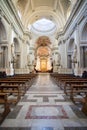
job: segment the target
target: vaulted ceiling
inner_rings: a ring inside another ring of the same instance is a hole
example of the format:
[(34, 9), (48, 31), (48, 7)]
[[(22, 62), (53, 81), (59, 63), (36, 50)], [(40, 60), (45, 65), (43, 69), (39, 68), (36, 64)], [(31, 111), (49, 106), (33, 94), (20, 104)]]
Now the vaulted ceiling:
[(71, 12), (73, 7), (75, 4), (77, 0), (13, 0), (13, 2), (18, 11), (20, 12), (21, 16), (21, 20), (24, 26), (27, 27), (32, 24), (36, 21), (41, 19), (44, 18), (50, 20), (56, 24), (57, 30), (58, 31), (60, 31), (64, 26)]

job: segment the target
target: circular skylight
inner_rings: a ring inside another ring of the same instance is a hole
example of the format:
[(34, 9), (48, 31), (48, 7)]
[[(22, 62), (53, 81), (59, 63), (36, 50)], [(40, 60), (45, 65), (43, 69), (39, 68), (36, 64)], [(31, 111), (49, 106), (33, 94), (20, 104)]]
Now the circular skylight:
[(39, 32), (47, 32), (51, 31), (56, 30), (56, 25), (51, 21), (47, 19), (43, 18), (44, 19), (41, 19), (35, 22), (32, 26), (32, 28)]

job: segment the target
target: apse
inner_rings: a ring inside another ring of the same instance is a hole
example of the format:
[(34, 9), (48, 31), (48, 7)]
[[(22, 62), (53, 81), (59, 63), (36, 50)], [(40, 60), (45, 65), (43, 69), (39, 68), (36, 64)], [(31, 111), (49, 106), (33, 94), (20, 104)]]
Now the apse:
[(36, 65), (36, 70), (43, 72), (44, 72), (48, 71), (52, 69), (51, 62), (50, 58), (51, 60), (50, 55), (51, 57), (51, 50), (49, 46), (51, 44), (49, 38), (45, 36), (40, 36), (42, 37), (39, 37), (36, 43), (37, 44), (36, 55), (36, 60), (37, 58)]

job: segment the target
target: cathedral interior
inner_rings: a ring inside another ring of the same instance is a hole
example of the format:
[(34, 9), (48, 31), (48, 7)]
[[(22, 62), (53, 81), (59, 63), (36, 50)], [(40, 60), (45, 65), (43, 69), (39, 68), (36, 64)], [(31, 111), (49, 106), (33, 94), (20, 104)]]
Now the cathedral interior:
[(87, 130), (87, 66), (87, 0), (0, 0), (0, 130)]

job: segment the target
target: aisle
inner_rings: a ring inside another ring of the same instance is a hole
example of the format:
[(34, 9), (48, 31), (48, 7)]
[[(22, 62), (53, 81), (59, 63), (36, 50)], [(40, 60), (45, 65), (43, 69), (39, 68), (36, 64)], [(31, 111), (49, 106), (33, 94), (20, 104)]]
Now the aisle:
[[(42, 73), (44, 74), (39, 74), (38, 78), (36, 80), (31, 87), (27, 92), (25, 95), (12, 111), (9, 114), (2, 124), (0, 128), (0, 130), (87, 130), (87, 117), (68, 99), (60, 88), (54, 83), (50, 77), (50, 75), (46, 73)], [(75, 129), (76, 128), (78, 129)]]

